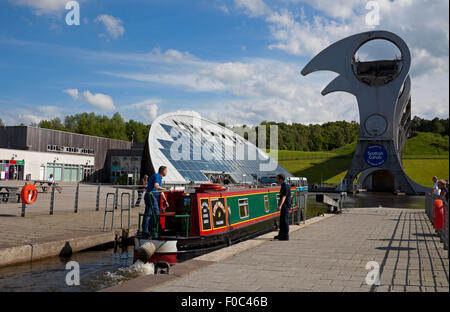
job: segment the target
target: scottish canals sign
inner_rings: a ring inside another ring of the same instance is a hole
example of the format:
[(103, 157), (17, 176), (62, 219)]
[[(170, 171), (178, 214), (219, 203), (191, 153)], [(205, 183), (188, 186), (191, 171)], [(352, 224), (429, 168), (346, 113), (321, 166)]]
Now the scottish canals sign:
[(364, 158), (367, 164), (373, 167), (377, 167), (381, 166), (386, 162), (387, 158), (387, 152), (385, 148), (381, 145), (377, 144), (372, 144), (374, 145), (369, 145), (366, 149), (364, 153)]

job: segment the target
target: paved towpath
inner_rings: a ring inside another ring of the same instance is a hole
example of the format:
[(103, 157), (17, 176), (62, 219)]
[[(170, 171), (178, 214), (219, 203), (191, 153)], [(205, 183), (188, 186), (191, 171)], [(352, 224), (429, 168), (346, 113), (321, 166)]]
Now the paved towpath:
[[(179, 291), (362, 291), (444, 291), (449, 292), (449, 266), (448, 253), (443, 248), (423, 210), (373, 208), (369, 209), (351, 209), (340, 215), (317, 222), (292, 233), (290, 242), (271, 241), (266, 235), (261, 239), (267, 241), (255, 247), (226, 258), (215, 259), (214, 254), (202, 256), (202, 261), (213, 263), (179, 278), (173, 278), (150, 289), (152, 291), (162, 291), (166, 292)], [(368, 286), (365, 281), (368, 271), (365, 265), (370, 261), (376, 261), (380, 266), (380, 286)]]

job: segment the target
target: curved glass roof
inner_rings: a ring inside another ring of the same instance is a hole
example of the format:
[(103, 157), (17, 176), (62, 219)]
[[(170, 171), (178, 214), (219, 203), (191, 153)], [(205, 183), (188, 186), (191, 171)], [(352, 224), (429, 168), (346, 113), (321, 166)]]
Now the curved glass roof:
[(210, 182), (207, 176), (217, 174), (227, 174), (237, 183), (244, 182), (253, 182), (262, 177), (272, 177), (279, 173), (291, 176), (287, 171), (260, 149), (231, 130), (193, 114), (185, 113), (170, 113), (159, 116), (152, 124), (148, 140), (150, 159), (155, 173), (160, 166), (167, 166), (168, 174), (163, 180), (167, 183), (188, 183), (192, 181), (198, 183), (206, 183)]

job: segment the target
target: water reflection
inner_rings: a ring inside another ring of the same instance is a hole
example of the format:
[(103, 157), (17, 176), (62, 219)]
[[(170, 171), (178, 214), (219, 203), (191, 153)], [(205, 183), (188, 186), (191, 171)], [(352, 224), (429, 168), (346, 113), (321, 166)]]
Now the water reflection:
[[(64, 258), (60, 257), (55, 257), (34, 262), (2, 268), (0, 268), (0, 291), (6, 292), (17, 291), (62, 291), (66, 292), (95, 291), (107, 287), (115, 285), (124, 280), (137, 277), (136, 274), (130, 274), (128, 279), (123, 269), (131, 266), (133, 261), (133, 246), (129, 246), (126, 250), (116, 252), (112, 249), (87, 251), (73, 254), (71, 257)], [(80, 265), (80, 286), (68, 286), (65, 282), (66, 275), (69, 271), (65, 269), (65, 264), (70, 261), (77, 261)]]

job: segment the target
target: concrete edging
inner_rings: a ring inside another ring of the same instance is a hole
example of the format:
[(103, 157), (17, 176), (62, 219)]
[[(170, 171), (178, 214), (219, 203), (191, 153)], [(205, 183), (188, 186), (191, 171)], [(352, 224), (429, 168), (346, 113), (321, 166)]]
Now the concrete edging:
[[(125, 282), (118, 285), (99, 290), (101, 292), (149, 292), (154, 288), (160, 286), (178, 278), (186, 276), (200, 269), (210, 265), (224, 260), (235, 255), (267, 243), (273, 239), (274, 232), (270, 232), (252, 239), (247, 240), (231, 246), (223, 248), (201, 256), (196, 257), (185, 262), (175, 265), (171, 274), (167, 275), (146, 275)], [(307, 220), (305, 224), (290, 226), (290, 234), (312, 224), (325, 220), (336, 215), (332, 214), (326, 214), (323, 216), (314, 217)]]
[(50, 257), (69, 254), (104, 244), (114, 242), (116, 236), (115, 232), (101, 232), (103, 233), (90, 234), (74, 237), (69, 237), (66, 239), (48, 241), (32, 242), (24, 245), (8, 247), (0, 249), (0, 267), (34, 261)]

